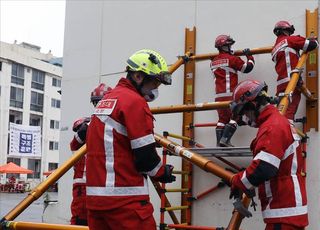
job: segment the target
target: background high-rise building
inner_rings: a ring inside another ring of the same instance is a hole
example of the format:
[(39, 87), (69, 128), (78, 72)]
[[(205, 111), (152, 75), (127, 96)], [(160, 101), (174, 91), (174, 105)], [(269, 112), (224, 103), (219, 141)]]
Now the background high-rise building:
[[(1, 41), (0, 48), (0, 166), (8, 162), (13, 162), (25, 168), (33, 170), (33, 174), (20, 174), (14, 175), (20, 179), (30, 181), (32, 186), (39, 182), (43, 176), (43, 172), (57, 168), (59, 161), (59, 142), (60, 120), (61, 94), (62, 62), (62, 58), (58, 58), (53, 56), (50, 51), (46, 54), (40, 52), (40, 47), (35, 45), (23, 42), (19, 44), (15, 41), (13, 45)], [(11, 154), (9, 156), (9, 141), (10, 137), (9, 132), (10, 122), (27, 126), (40, 126), (41, 130), (41, 156), (33, 157), (27, 157)], [(1, 180), (5, 180), (3, 174)]]

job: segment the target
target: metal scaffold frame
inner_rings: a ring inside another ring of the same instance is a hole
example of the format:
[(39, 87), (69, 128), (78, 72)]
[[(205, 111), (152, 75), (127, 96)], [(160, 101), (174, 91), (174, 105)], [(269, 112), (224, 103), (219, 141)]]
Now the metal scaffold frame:
[[(182, 136), (165, 131), (163, 136), (155, 134), (155, 141), (163, 147), (163, 162), (166, 163), (168, 153), (183, 158), (182, 171), (174, 171), (174, 173), (182, 176), (182, 188), (167, 189), (164, 184), (151, 180), (161, 200), (160, 229), (184, 229), (221, 230), (225, 228), (219, 227), (192, 226), (191, 223), (192, 212), (191, 211), (192, 201), (201, 199), (211, 192), (221, 187), (226, 183), (230, 183), (234, 173), (223, 168), (204, 156), (214, 157), (231, 167), (237, 172), (242, 169), (238, 166), (222, 158), (226, 156), (249, 156), (251, 151), (247, 148), (215, 148), (209, 149), (194, 141), (194, 134), (193, 129), (196, 127), (212, 127), (217, 123), (193, 124), (193, 112), (200, 111), (229, 108), (230, 101), (220, 102), (211, 102), (194, 104), (195, 62), (212, 59), (216, 54), (195, 55), (196, 28), (194, 26), (193, 30), (186, 29), (185, 55), (178, 58), (177, 62), (170, 66), (169, 71), (171, 74), (183, 64), (185, 65), (184, 78), (184, 104), (151, 108), (151, 112), (155, 114), (174, 113), (183, 112)], [(84, 145), (46, 179), (30, 192), (27, 197), (18, 204), (1, 219), (0, 224), (0, 230), (11, 229), (25, 230), (28, 229), (48, 229), (53, 230), (68, 229), (73, 230), (80, 229), (85, 230), (89, 227), (40, 223), (16, 222), (13, 220), (20, 214), (34, 201), (38, 199), (44, 192), (72, 167), (80, 158), (86, 154), (86, 145)], [(303, 131), (298, 131), (302, 137), (306, 137), (305, 132), (312, 128), (318, 129), (318, 112), (315, 112), (315, 108), (318, 108), (318, 88), (311, 88), (312, 85), (317, 85), (318, 81), (317, 64), (318, 57), (316, 52), (310, 54), (309, 59), (306, 53), (302, 55), (296, 68), (301, 69), (307, 60), (307, 85), (310, 89), (303, 85), (301, 92), (307, 97), (307, 120), (303, 119)], [(224, 181), (195, 196), (192, 195), (192, 165), (196, 165), (205, 171), (211, 173), (220, 178)], [(294, 73), (282, 98), (278, 107), (279, 111), (284, 115), (289, 103), (289, 98), (292, 92), (295, 88), (299, 77), (299, 73)], [(228, 230), (238, 230), (246, 213), (241, 211), (241, 209), (234, 209), (230, 220), (227, 227)], [(317, 15), (317, 9), (315, 14), (311, 14), (308, 10), (306, 13), (307, 20), (306, 21), (307, 35), (318, 33), (317, 27), (318, 23)], [(181, 206), (172, 206), (166, 196), (166, 192), (181, 192)], [(262, 54), (271, 52), (272, 47), (265, 47), (257, 49), (251, 49), (252, 54)], [(251, 200), (244, 194), (241, 201), (241, 206), (245, 211), (249, 206)], [(183, 145), (181, 146), (168, 139), (168, 137), (177, 138), (183, 140)], [(173, 224), (165, 224), (164, 212), (168, 212)], [(179, 222), (173, 210), (181, 210), (181, 221)], [(306, 157), (306, 144), (304, 141), (303, 148), (304, 157)], [(242, 55), (242, 51), (236, 51), (235, 55)], [(306, 172), (301, 172), (302, 175), (306, 176)]]

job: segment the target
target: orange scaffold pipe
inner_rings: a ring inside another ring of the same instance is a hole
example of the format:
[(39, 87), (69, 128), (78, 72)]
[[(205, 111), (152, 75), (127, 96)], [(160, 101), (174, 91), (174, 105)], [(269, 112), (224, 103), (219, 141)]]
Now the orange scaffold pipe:
[[(227, 228), (227, 230), (239, 230), (242, 220), (245, 217), (235, 209), (234, 208), (233, 214)], [(251, 201), (247, 196), (243, 196), (242, 201), (241, 201), (244, 207), (248, 209), (249, 206)]]
[(86, 154), (86, 145), (84, 145), (77, 151), (72, 156), (69, 160), (64, 163), (49, 176), (46, 180), (41, 183), (29, 193), (27, 197), (21, 201), (18, 205), (2, 218), (1, 223), (5, 221), (9, 221), (13, 220), (28, 207), (31, 203), (39, 198), (49, 187), (49, 186), (53, 184), (71, 168), (80, 158)]
[[(211, 161), (202, 156), (191, 151), (157, 134), (154, 135), (156, 141), (161, 145), (166, 148), (173, 154), (179, 156), (196, 165), (205, 171), (210, 172), (219, 177), (227, 181), (231, 184), (231, 180), (234, 175), (232, 172), (228, 171)], [(238, 230), (242, 220), (244, 216), (236, 210), (234, 210), (233, 215), (229, 223), (228, 230)], [(243, 195), (242, 203), (245, 208), (249, 208), (248, 207), (250, 203), (250, 199), (247, 196)]]
[[(189, 60), (202, 61), (206, 60), (210, 60), (217, 56), (220, 53), (208, 53), (210, 54), (206, 54), (194, 55), (189, 57)], [(268, 46), (266, 47), (256, 48), (250, 49), (251, 53), (254, 55), (258, 54), (262, 54), (271, 53), (271, 52), (273, 48), (272, 46)], [(304, 85), (301, 88), (301, 92), (304, 94), (309, 101), (313, 101), (317, 100), (310, 92), (308, 88)], [(234, 55), (240, 56), (243, 55), (242, 50), (238, 50), (234, 52)], [(181, 63), (181, 60), (180, 61)]]
[(10, 221), (6, 223), (6, 229), (23, 230), (89, 230), (89, 228), (85, 226), (66, 225), (56, 224), (37, 223), (27, 222), (18, 222)]
[[(210, 53), (208, 54), (204, 54), (191, 56), (190, 59), (191, 60), (199, 61), (210, 60), (217, 56), (220, 53)], [(273, 47), (272, 46), (268, 46), (268, 47), (255, 48), (251, 49), (250, 50), (253, 55), (258, 54), (272, 53), (271, 52)], [(241, 56), (239, 55), (243, 55), (242, 50), (238, 50), (234, 52), (234, 55)]]
[[(288, 106), (290, 102), (289, 98), (295, 89), (300, 76), (300, 71), (293, 73), (289, 82), (284, 93), (284, 95), (279, 104), (278, 107), (279, 112), (284, 115), (286, 113)], [(301, 70), (306, 61), (307, 57), (307, 53), (303, 53), (301, 56), (295, 69), (300, 70)], [(298, 129), (296, 129), (297, 133), (302, 137), (306, 137), (306, 136), (303, 132)], [(304, 92), (308, 89), (303, 89), (302, 92)]]
[(222, 102), (209, 102), (194, 104), (173, 105), (170, 106), (156, 107), (151, 108), (151, 112), (154, 114), (174, 113), (184, 112), (197, 111), (201, 111), (219, 109), (225, 109), (230, 108), (230, 105), (231, 101), (226, 101)]
[(206, 171), (210, 172), (219, 177), (231, 183), (231, 180), (234, 174), (232, 172), (228, 171), (211, 161), (206, 158), (187, 149), (161, 136), (157, 134), (154, 135), (156, 141), (161, 145), (166, 148), (172, 153), (175, 155), (179, 156), (196, 165), (202, 169)]
[[(281, 114), (285, 114), (288, 107), (290, 101), (289, 100), (290, 95), (292, 94), (295, 89), (300, 76), (300, 72), (294, 72), (291, 77), (291, 79), (288, 84), (284, 93), (283, 97), (280, 102), (278, 106), (278, 110), (279, 110)], [(306, 61), (307, 55), (307, 53), (303, 53), (299, 60), (297, 65), (296, 68), (297, 70), (301, 70)]]

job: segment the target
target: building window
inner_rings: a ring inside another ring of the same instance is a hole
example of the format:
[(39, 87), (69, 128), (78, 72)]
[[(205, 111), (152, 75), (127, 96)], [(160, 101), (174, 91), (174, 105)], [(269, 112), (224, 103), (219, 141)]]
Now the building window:
[(60, 100), (56, 99), (52, 99), (51, 102), (51, 106), (54, 108), (60, 108)]
[(35, 172), (32, 174), (27, 174), (27, 178), (40, 178), (41, 162), (41, 160), (39, 159), (28, 159), (28, 169), (32, 170)]
[(49, 142), (49, 150), (58, 150), (59, 148), (59, 143), (58, 142), (50, 141)]
[(44, 72), (34, 69), (32, 69), (32, 81), (31, 86), (32, 88), (40, 90), (44, 90), (44, 86), (45, 74)]
[(9, 110), (9, 123), (22, 124), (22, 121), (23, 113), (18, 111), (13, 110)]
[(12, 87), (11, 86), (10, 97), (10, 106), (18, 108), (23, 108), (23, 102), (24, 90), (20, 88)]
[(61, 80), (56, 78), (52, 78), (52, 86), (59, 87), (61, 87)]
[(11, 82), (19, 85), (24, 85), (24, 66), (20, 64), (16, 63), (12, 63), (12, 65)]
[(53, 163), (49, 162), (48, 165), (48, 171), (50, 171), (54, 170), (58, 168), (58, 163)]
[(43, 112), (43, 94), (31, 91), (31, 100), (30, 109), (34, 111)]
[(54, 120), (50, 120), (50, 128), (53, 129), (59, 129), (59, 121)]
[(42, 116), (37, 115), (33, 114), (30, 114), (30, 118), (29, 125), (32, 126), (42, 126)]

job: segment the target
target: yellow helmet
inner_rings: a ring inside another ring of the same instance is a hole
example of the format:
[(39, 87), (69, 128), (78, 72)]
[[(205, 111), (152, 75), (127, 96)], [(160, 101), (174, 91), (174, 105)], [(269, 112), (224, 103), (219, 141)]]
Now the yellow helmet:
[(130, 71), (141, 71), (143, 72), (150, 77), (153, 77), (157, 79), (162, 83), (168, 85), (172, 84), (171, 83), (171, 75), (168, 71), (168, 67), (166, 62), (164, 58), (157, 52), (152, 50), (147, 49), (143, 49), (136, 52), (132, 55), (131, 55), (127, 61), (127, 69)]

